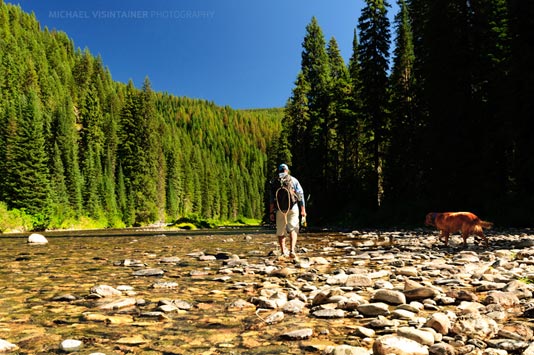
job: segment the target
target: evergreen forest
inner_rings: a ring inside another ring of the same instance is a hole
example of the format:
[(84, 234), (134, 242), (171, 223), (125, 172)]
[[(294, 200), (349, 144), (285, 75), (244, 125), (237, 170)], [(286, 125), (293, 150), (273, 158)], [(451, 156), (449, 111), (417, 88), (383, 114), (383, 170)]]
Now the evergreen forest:
[(344, 63), (335, 38), (326, 39), (316, 17), (308, 24), (302, 44), (301, 70), (296, 77), (293, 90), (285, 108), (282, 133), (279, 138), (277, 158), (288, 162), (304, 187), (312, 206), (309, 221), (320, 216), (321, 220), (353, 225), (423, 225), (423, 217), (427, 212), (470, 211), (501, 226), (526, 226), (534, 223), (534, 145), (531, 136), (534, 116), (534, 2), (517, 0), (397, 0), (399, 11), (390, 19), (388, 12), (390, 5), (386, 0), (366, 0), (354, 30), (352, 55), (348, 63)]
[(335, 38), (326, 39), (315, 16), (306, 27), (302, 44), (301, 69), (296, 75), (293, 89), (284, 108), (237, 110), (205, 101), (153, 91), (148, 77), (141, 88), (115, 81), (100, 58), (76, 47), (65, 33), (41, 27), (35, 16), (0, 0), (0, 203), (0, 218), (28, 218), (30, 229), (67, 228), (86, 220), (99, 227), (122, 227), (174, 221), (186, 217), (228, 221), (246, 218), (263, 219), (266, 211), (270, 180), (279, 162), (286, 162), (305, 189), (310, 225), (364, 226), (422, 225), (426, 212), (468, 210), (499, 225), (526, 226), (534, 222), (534, 145), (529, 139), (534, 113), (534, 49), (534, 3), (522, 0), (397, 0), (399, 10), (390, 24), (390, 4), (385, 0), (366, 0), (361, 14), (355, 14), (352, 55), (346, 64)]
[(67, 228), (86, 224), (92, 227), (117, 227), (149, 225), (155, 223), (171, 223), (181, 218), (193, 218), (197, 220), (235, 221), (243, 218), (260, 219), (264, 212), (264, 196), (268, 149), (281, 130), (281, 109), (240, 111), (218, 106), (210, 102), (154, 92), (147, 77), (141, 89), (130, 82), (126, 84), (113, 81), (111, 74), (100, 58), (92, 55), (88, 49), (77, 49), (65, 33), (41, 28), (34, 15), (23, 12), (20, 7), (0, 2), (0, 176), (0, 218), (21, 217), (28, 229)]

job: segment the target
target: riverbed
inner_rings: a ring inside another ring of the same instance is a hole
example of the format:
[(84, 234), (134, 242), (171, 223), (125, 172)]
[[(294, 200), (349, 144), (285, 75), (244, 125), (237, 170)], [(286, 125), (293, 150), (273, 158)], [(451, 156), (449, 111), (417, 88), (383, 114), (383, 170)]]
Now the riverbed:
[[(311, 303), (318, 290), (337, 288), (339, 297), (346, 291), (370, 301), (374, 291), (388, 281), (397, 289), (407, 279), (422, 281), (448, 274), (447, 270), (425, 274), (429, 263), (458, 265), (455, 255), (468, 253), (485, 265), (494, 264), (506, 248), (512, 250), (505, 259), (512, 262), (520, 251), (530, 249), (532, 243), (518, 245), (531, 237), (524, 233), (492, 235), (493, 245), (488, 248), (471, 244), (465, 248), (453, 237), (448, 248), (436, 246), (436, 233), (426, 230), (383, 232), (333, 232), (303, 233), (298, 240), (300, 262), (279, 257), (274, 230), (259, 228), (182, 232), (132, 230), (121, 233), (101, 231), (95, 234), (67, 232), (45, 234), (49, 242), (42, 245), (29, 245), (26, 236), (0, 236), (0, 338), (17, 346), (16, 354), (62, 354), (61, 343), (69, 339), (82, 341), (81, 347), (73, 352), (79, 354), (284, 354), (320, 353), (329, 347), (347, 345), (363, 349), (372, 348), (372, 338), (355, 334), (355, 329), (371, 319), (356, 310), (344, 311), (343, 316), (317, 316)], [(269, 291), (273, 288), (293, 292), (304, 301), (302, 310), (278, 312), (277, 306), (270, 307), (262, 297), (276, 299)], [(365, 267), (367, 275), (378, 273), (370, 285), (348, 285), (344, 275), (355, 273)], [(104, 295), (94, 291), (96, 286), (105, 286), (119, 291), (116, 295)], [(519, 278), (526, 280), (534, 275), (528, 262)], [(429, 316), (433, 309), (421, 309), (418, 320)], [(310, 330), (311, 334), (291, 336), (294, 330)], [(463, 281), (464, 289), (471, 291), (476, 287)], [(456, 305), (435, 306), (443, 311)], [(413, 274), (398, 271), (412, 267)], [(414, 324), (414, 320), (406, 320), (405, 324)], [(320, 305), (325, 309), (338, 307)]]

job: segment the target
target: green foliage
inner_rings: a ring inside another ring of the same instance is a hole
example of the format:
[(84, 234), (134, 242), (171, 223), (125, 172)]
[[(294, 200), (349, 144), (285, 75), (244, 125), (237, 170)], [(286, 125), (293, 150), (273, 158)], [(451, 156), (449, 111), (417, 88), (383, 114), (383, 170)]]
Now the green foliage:
[(20, 232), (24, 232), (32, 229), (32, 224), (31, 217), (22, 211), (17, 209), (8, 210), (7, 206), (4, 202), (0, 202), (0, 233)]
[(240, 216), (260, 219), (264, 211), (264, 183), (266, 175), (268, 149), (280, 133), (281, 109), (237, 111), (227, 107), (217, 107), (212, 103), (153, 92), (148, 77), (140, 90), (131, 82), (126, 85), (113, 81), (101, 58), (93, 56), (88, 49), (77, 49), (65, 33), (41, 30), (35, 18), (13, 5), (0, 3), (0, 174), (0, 201), (4, 201), (10, 209), (25, 209), (37, 228), (106, 227), (141, 225), (173, 220), (193, 214), (207, 220), (232, 220)]

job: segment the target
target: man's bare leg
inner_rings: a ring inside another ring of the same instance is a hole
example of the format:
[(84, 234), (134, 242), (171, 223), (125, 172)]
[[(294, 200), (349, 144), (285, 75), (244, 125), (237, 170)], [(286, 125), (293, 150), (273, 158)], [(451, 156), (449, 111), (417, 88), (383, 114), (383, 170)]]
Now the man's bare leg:
[(278, 241), (281, 253), (281, 255), (285, 255), (286, 251), (285, 240), (286, 239), (285, 236), (278, 236)]

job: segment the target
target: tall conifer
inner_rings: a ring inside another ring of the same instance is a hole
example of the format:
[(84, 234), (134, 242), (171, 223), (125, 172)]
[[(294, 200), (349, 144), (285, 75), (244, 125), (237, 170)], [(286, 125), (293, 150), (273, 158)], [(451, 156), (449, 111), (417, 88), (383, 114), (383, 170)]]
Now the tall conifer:
[(372, 169), (369, 173), (369, 190), (371, 199), (369, 202), (371, 206), (380, 206), (383, 193), (383, 155), (387, 145), (388, 113), (388, 81), (390, 32), (389, 28), (390, 24), (387, 14), (388, 3), (384, 0), (366, 0), (366, 4), (358, 21), (358, 27), (360, 31), (359, 59), (361, 64), (362, 98), (365, 127), (369, 136), (369, 143), (366, 150), (372, 165)]

